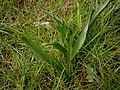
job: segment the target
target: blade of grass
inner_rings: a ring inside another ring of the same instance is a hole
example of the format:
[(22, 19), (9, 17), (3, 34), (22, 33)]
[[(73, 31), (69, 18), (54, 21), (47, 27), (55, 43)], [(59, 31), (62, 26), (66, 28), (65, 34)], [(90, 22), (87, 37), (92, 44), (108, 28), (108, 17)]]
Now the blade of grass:
[(9, 35), (13, 36), (13, 35), (7, 32), (8, 31), (0, 30), (0, 33), (8, 34)]
[[(95, 13), (96, 14), (92, 15), (93, 13), (92, 14), (93, 10), (92, 11), (93, 7), (91, 5), (91, 11), (88, 22), (85, 28), (81, 33), (76, 42), (73, 48), (73, 58), (75, 56), (78, 51), (82, 46), (86, 38), (86, 36), (88, 29), (92, 26), (96, 19), (107, 6), (112, 0), (108, 0), (103, 4), (101, 5)], [(92, 3), (91, 2), (91, 4), (92, 4)], [(92, 16), (92, 17), (91, 18), (91, 16)]]
[(41, 11), (45, 13), (55, 21), (58, 23), (62, 23), (63, 21), (63, 20), (53, 15), (49, 12), (45, 10), (42, 9)]
[(114, 1), (112, 0), (107, 0), (105, 3), (100, 6), (96, 12), (94, 12), (94, 14), (91, 19), (89, 26), (89, 28), (92, 26), (96, 19), (101, 13), (108, 5), (111, 1)]

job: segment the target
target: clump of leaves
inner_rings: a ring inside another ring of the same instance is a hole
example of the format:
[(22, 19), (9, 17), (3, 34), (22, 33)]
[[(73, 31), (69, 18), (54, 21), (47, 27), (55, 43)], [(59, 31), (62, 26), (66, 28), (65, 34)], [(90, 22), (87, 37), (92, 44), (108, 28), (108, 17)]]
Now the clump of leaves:
[[(53, 27), (61, 33), (62, 44), (61, 44), (58, 42), (54, 42), (50, 45), (52, 45), (58, 50), (64, 54), (64, 57), (66, 57), (66, 65), (63, 64), (59, 62), (59, 60), (54, 57), (50, 57), (46, 51), (40, 46), (35, 43), (29, 38), (28, 37), (30, 36), (23, 35), (23, 40), (26, 44), (32, 51), (32, 52), (44, 61), (45, 61), (49, 64), (56, 70), (58, 70), (59, 74), (60, 73), (64, 72), (63, 73), (64, 76), (69, 78), (70, 75), (74, 72), (73, 68), (73, 64), (72, 62), (78, 52), (83, 45), (85, 41), (88, 30), (92, 27), (97, 18), (101, 13), (107, 6), (112, 0), (107, 0), (106, 2), (99, 7), (98, 8), (98, 9), (94, 12), (92, 4), (92, 2), (90, 2), (88, 18), (85, 28), (81, 31), (80, 29), (76, 30), (74, 30), (67, 25), (64, 21), (48, 12), (44, 10), (41, 10), (44, 12), (52, 18), (54, 22), (51, 24), (52, 26)], [(78, 15), (78, 19), (79, 17), (81, 15)], [(91, 78), (88, 79), (92, 80)]]

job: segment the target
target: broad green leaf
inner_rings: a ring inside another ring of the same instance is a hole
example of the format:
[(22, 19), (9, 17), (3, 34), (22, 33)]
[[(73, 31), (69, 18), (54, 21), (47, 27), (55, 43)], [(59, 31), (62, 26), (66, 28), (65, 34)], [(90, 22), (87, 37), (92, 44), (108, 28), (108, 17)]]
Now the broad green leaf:
[(61, 73), (64, 68), (62, 64), (56, 59), (51, 57), (47, 54), (48, 53), (44, 51), (42, 47), (33, 42), (32, 40), (27, 38), (27, 36), (23, 36), (22, 38), (23, 40), (26, 44), (36, 56), (37, 56), (48, 63), (48, 64), (52, 65), (54, 69), (56, 69)]
[(56, 42), (55, 41), (52, 45), (61, 52), (66, 56), (67, 51), (63, 46)]
[(73, 45), (72, 58), (74, 58), (74, 57), (82, 46), (83, 45), (86, 38), (86, 36), (88, 29), (89, 24), (91, 17), (92, 13), (92, 9), (90, 9), (90, 12), (87, 25), (86, 26), (82, 32), (80, 34), (77, 40), (76, 41), (74, 47)]
[(86, 36), (88, 29), (88, 25), (90, 24), (87, 24), (85, 28), (81, 33), (76, 42), (73, 48), (72, 57), (73, 58), (77, 53), (82, 46), (86, 38)]
[(90, 22), (89, 28), (92, 26), (96, 19), (107, 6), (111, 1), (114, 1), (112, 0), (107, 0), (106, 2), (99, 7), (96, 11), (95, 13), (94, 11), (94, 14), (91, 19)]

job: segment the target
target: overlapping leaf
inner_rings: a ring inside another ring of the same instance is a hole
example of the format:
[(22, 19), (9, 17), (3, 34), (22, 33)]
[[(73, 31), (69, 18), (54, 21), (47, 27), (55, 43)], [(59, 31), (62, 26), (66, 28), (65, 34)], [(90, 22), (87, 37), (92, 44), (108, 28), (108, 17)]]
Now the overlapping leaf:
[(23, 40), (26, 44), (37, 57), (40, 58), (45, 61), (49, 64), (53, 66), (53, 68), (57, 69), (60, 73), (61, 73), (64, 68), (62, 64), (56, 59), (49, 56), (46, 51), (44, 51), (42, 47), (33, 42), (31, 39), (27, 38), (27, 36), (23, 36), (22, 38)]
[(56, 42), (55, 42), (51, 45), (54, 45), (54, 47), (64, 54), (66, 57), (67, 55), (67, 51), (63, 46)]

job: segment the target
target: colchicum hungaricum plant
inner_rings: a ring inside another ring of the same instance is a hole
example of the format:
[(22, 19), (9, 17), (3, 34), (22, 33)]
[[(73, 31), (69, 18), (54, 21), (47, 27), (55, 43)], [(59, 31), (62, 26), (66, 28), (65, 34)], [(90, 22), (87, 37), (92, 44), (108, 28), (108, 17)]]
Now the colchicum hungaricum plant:
[[(88, 30), (92, 27), (96, 19), (107, 6), (112, 0), (108, 0), (103, 4), (99, 7), (98, 8), (96, 11), (94, 11), (92, 3), (92, 1), (90, 0), (89, 11), (88, 17), (87, 21), (88, 20), (84, 29), (82, 30), (81, 31), (78, 27), (78, 30), (74, 30), (69, 27), (64, 21), (57, 17), (56, 17), (48, 12), (44, 11), (46, 10), (41, 10), (44, 12), (52, 18), (54, 22), (51, 23), (51, 26), (57, 30), (61, 33), (62, 44), (61, 44), (58, 42), (54, 42), (50, 45), (52, 45), (58, 50), (63, 53), (65, 58), (66, 58), (66, 65), (63, 64), (57, 59), (48, 55), (48, 54), (41, 46), (36, 44), (37, 43), (32, 43), (34, 42), (30, 39), (29, 39), (27, 35), (23, 35), (23, 40), (26, 44), (32, 51), (32, 52), (39, 57), (37, 58), (41, 58), (41, 60), (43, 60), (49, 64), (56, 70), (61, 74), (62, 72), (65, 77), (69, 77), (74, 71), (73, 68), (73, 64), (72, 62), (78, 52), (84, 43), (84, 41), (85, 41)], [(79, 10), (78, 13), (78, 20), (80, 15), (79, 14)], [(78, 25), (80, 24), (78, 23), (77, 23)]]

